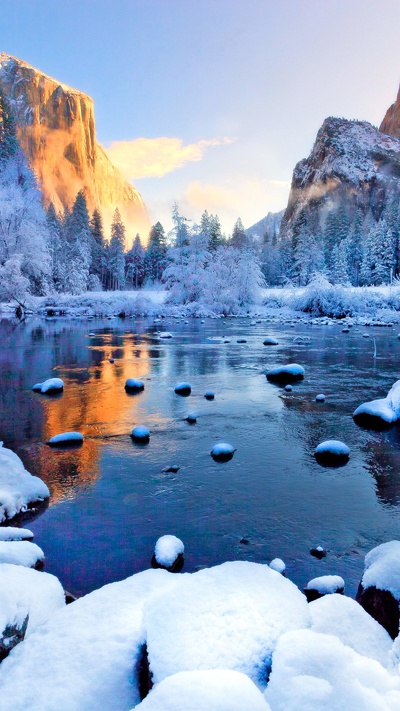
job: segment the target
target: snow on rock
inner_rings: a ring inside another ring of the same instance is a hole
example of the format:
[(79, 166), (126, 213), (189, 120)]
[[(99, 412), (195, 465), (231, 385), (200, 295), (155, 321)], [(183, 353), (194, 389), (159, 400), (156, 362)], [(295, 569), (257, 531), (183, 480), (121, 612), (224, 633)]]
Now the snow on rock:
[(31, 568), (44, 560), (44, 554), (41, 548), (35, 544), (28, 541), (0, 541), (0, 564), (4, 563)]
[(9, 624), (21, 623), (25, 617), (29, 615), (26, 635), (30, 634), (52, 616), (58, 610), (65, 607), (65, 595), (61, 584), (55, 576), (47, 573), (16, 565), (1, 563), (0, 568), (0, 633)]
[(195, 413), (188, 413), (186, 419), (190, 424), (193, 424), (197, 422), (197, 414)]
[(164, 535), (157, 540), (154, 551), (155, 559), (160, 566), (170, 569), (180, 556), (183, 556), (184, 550), (184, 544), (180, 539), (173, 535)]
[(150, 437), (150, 431), (147, 427), (140, 425), (138, 425), (132, 430), (131, 434), (131, 438), (134, 440), (144, 442), (148, 442)]
[(75, 431), (70, 431), (66, 432), (53, 436), (48, 442), (51, 447), (55, 446), (73, 444), (79, 444), (83, 443), (84, 439), (84, 435), (82, 433)]
[(287, 392), (292, 392), (293, 390), (293, 389), (292, 385), (288, 384), (287, 384), (284, 389)]
[(323, 596), (338, 593), (343, 593), (345, 585), (343, 578), (337, 575), (326, 575), (317, 577), (308, 582), (304, 591), (309, 602), (317, 599)]
[(35, 535), (29, 530), (24, 528), (20, 528), (8, 526), (0, 526), (0, 541), (18, 541), (32, 539)]
[(273, 656), (272, 671), (265, 697), (274, 711), (396, 711), (400, 706), (400, 677), (389, 673), (379, 662), (361, 655), (332, 635), (319, 633), (311, 630), (304, 629), (286, 633), (280, 638)]
[(168, 677), (155, 687), (145, 699), (135, 709), (147, 711), (270, 711), (270, 707), (261, 693), (250, 679), (242, 673), (229, 670), (200, 670), (198, 671), (184, 671)]
[(324, 402), (325, 400), (326, 399), (324, 394), (318, 394), (315, 399), (317, 403), (318, 402)]
[(353, 412), (353, 417), (357, 423), (369, 427), (380, 427), (389, 425), (397, 421), (400, 416), (400, 379), (394, 383), (386, 398), (374, 400), (361, 405)]
[(271, 661), (271, 656), (279, 636), (288, 630), (309, 626), (310, 616), (306, 599), (293, 583), (266, 565), (237, 561), (227, 563), (191, 574), (175, 576), (176, 586), (152, 599), (146, 607), (144, 621), (147, 634), (147, 646), (150, 668), (156, 684), (172, 674), (199, 669), (230, 669), (246, 673), (255, 683), (265, 686)]
[(275, 558), (270, 562), (269, 567), (274, 570), (282, 574), (283, 574), (286, 569), (286, 566), (283, 560), (279, 558)]
[(271, 337), (267, 337), (263, 342), (263, 345), (267, 346), (278, 345), (278, 341), (275, 339)]
[(319, 545), (319, 546), (311, 548), (310, 550), (310, 554), (318, 559), (323, 559), (321, 558), (326, 557), (328, 551), (326, 549)]
[(267, 379), (272, 382), (284, 383), (288, 383), (303, 379), (305, 374), (304, 368), (298, 364), (292, 363), (269, 370), (266, 374)]
[(214, 400), (215, 396), (215, 395), (214, 391), (209, 390), (207, 391), (206, 391), (204, 395), (205, 399), (210, 400)]
[(342, 442), (337, 440), (328, 440), (319, 444), (316, 448), (314, 453), (317, 460), (325, 463), (345, 462), (348, 460), (350, 454), (350, 450), (348, 446)]
[(312, 620), (311, 628), (313, 631), (337, 636), (344, 644), (350, 647), (360, 654), (376, 660), (386, 668), (389, 664), (389, 656), (392, 645), (392, 640), (386, 630), (368, 614), (355, 600), (343, 595), (331, 594), (311, 602), (309, 607)]
[(214, 445), (211, 451), (211, 455), (215, 460), (220, 461), (226, 461), (231, 460), (236, 450), (231, 444), (221, 442)]
[(83, 597), (53, 614), (49, 620), (17, 646), (0, 666), (1, 703), (4, 709), (22, 711), (128, 711), (140, 702), (140, 698), (135, 670), (145, 639), (142, 621), (143, 606), (150, 602), (152, 596), (174, 584), (177, 577), (163, 570), (147, 570), (120, 582), (110, 584)]
[(365, 569), (357, 593), (356, 599), (365, 610), (386, 629), (393, 639), (398, 636), (400, 617), (399, 611), (400, 599), (400, 541), (393, 540), (375, 547), (365, 556)]
[(140, 380), (130, 378), (126, 380), (125, 385), (125, 390), (133, 392), (139, 392), (144, 390), (145, 386), (144, 382)]
[(160, 333), (159, 334), (159, 338), (162, 339), (169, 339), (173, 337), (171, 332), (162, 332)]
[[(42, 393), (47, 393), (49, 394), (62, 391), (64, 387), (64, 383), (62, 379), (58, 378), (50, 378), (45, 381), (41, 384), (40, 391)], [(38, 388), (39, 384), (36, 384), (33, 389), (35, 390)]]
[(176, 393), (182, 396), (187, 396), (191, 394), (191, 385), (186, 382), (182, 382), (178, 384), (174, 387), (175, 394)]
[(32, 475), (26, 471), (20, 458), (12, 451), (4, 447), (0, 444), (0, 522), (12, 518), (21, 512), (25, 512), (32, 503), (42, 501), (50, 496), (49, 490), (45, 483), (39, 478)]

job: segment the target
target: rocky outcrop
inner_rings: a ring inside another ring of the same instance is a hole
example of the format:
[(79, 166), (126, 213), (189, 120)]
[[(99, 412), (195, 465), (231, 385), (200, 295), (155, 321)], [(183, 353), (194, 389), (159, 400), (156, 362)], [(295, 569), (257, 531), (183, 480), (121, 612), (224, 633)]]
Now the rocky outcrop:
[(330, 211), (344, 208), (351, 223), (358, 208), (363, 215), (370, 214), (375, 220), (379, 219), (390, 201), (398, 197), (400, 193), (400, 139), (387, 136), (380, 132), (369, 123), (329, 117), (324, 122), (317, 135), (315, 143), (309, 157), (300, 161), (294, 170), (288, 205), (281, 223), (280, 239), (291, 238), (296, 227), (305, 224), (312, 234), (318, 234), (323, 230), (327, 216)]
[(140, 195), (111, 162), (96, 140), (94, 102), (89, 96), (50, 77), (21, 60), (0, 52), (0, 85), (10, 102), (16, 119), (19, 142), (40, 184), (46, 206), (52, 201), (57, 211), (71, 207), (79, 190), (84, 190), (89, 210), (100, 208), (106, 225), (110, 223), (114, 210), (118, 206), (127, 229), (128, 243), (139, 231), (145, 240), (150, 226), (143, 200)]

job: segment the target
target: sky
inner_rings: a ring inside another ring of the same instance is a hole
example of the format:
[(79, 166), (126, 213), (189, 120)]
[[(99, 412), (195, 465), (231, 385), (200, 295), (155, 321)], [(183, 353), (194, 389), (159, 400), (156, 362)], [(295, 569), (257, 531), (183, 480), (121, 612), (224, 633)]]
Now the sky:
[(184, 216), (198, 221), (204, 209), (219, 216), (227, 234), (239, 216), (247, 228), (270, 212), (286, 207), (293, 168), (298, 161), (308, 155), (324, 118), (330, 115), (367, 120), (378, 126), (390, 104), (396, 99), (400, 78), (400, 4), (399, 0), (255, 0), (62, 0), (0, 0), (0, 50), (21, 58), (57, 79), (86, 93), (94, 98), (97, 138), (113, 161), (141, 192), (153, 223), (159, 220), (169, 229), (172, 202), (176, 201)]

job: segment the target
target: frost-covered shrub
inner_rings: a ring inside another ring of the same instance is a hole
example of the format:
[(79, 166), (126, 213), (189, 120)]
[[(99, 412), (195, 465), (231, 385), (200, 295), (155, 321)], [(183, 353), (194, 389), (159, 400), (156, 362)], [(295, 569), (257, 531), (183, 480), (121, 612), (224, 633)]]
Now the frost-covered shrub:
[(296, 310), (302, 311), (310, 314), (314, 316), (342, 317), (365, 312), (371, 304), (366, 304), (366, 292), (362, 290), (353, 291), (340, 285), (332, 285), (323, 274), (316, 273), (308, 285), (300, 294), (294, 294), (289, 301), (289, 305)]

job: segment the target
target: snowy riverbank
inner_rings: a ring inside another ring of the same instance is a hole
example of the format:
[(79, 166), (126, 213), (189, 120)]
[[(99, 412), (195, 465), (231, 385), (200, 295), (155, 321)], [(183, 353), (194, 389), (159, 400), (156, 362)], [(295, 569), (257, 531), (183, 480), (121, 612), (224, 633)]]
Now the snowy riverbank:
[[(269, 288), (261, 290), (259, 302), (238, 307), (231, 313), (222, 314), (217, 304), (197, 302), (180, 305), (168, 303), (169, 292), (163, 289), (143, 289), (134, 291), (87, 292), (80, 295), (65, 295), (59, 294), (43, 297), (31, 297), (27, 305), (33, 313), (45, 316), (98, 317), (163, 317), (196, 316), (200, 317), (229, 315), (271, 318), (280, 321), (298, 318), (325, 318), (342, 319), (346, 317), (355, 319), (357, 323), (364, 324), (372, 320), (381, 323), (400, 323), (400, 285), (373, 287), (353, 287), (333, 286), (321, 277), (305, 287)], [(15, 315), (15, 304), (2, 304), (1, 311), (3, 315)]]

